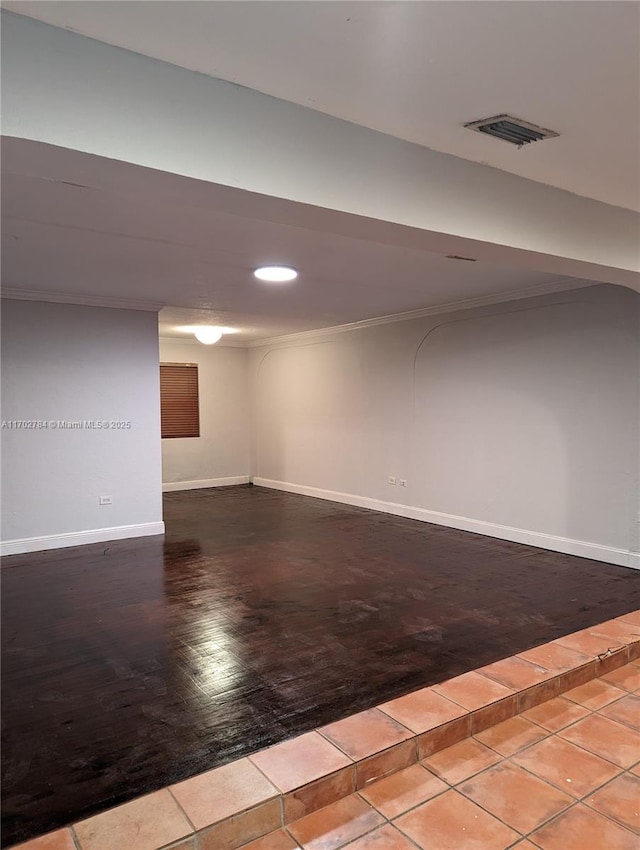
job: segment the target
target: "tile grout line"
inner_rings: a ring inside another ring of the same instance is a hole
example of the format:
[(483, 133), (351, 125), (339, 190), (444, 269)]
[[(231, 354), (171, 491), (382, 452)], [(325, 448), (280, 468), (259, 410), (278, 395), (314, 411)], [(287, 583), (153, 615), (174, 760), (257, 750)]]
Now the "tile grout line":
[(170, 847), (177, 842), (192, 839), (197, 841), (215, 827), (232, 821), (233, 819), (258, 809), (270, 802), (277, 799), (279, 804), (282, 823), (283, 797), (285, 796), (281, 793), (277, 793), (253, 805), (250, 805), (231, 814), (219, 820), (200, 828), (196, 828), (185, 810), (181, 805), (171, 790), (171, 786), (167, 786), (166, 788), (184, 815), (188, 823), (192, 828), (191, 834), (175, 839), (159, 848), (153, 850), (163, 850)]
[[(257, 769), (262, 776), (274, 787), (281, 796), (288, 792), (283, 791), (276, 785), (274, 781), (270, 779), (267, 774), (252, 760), (251, 755), (244, 757), (248, 759), (255, 769)], [(231, 762), (228, 764), (232, 764), (235, 762)]]
[[(551, 730), (544, 726), (542, 724), (528, 718), (523, 718), (528, 720), (528, 721), (549, 734), (550, 735), (556, 734), (556, 731), (560, 731), (565, 728), (567, 728), (577, 722), (581, 719), (586, 719), (583, 717), (581, 717), (574, 721), (573, 721), (565, 727), (561, 727), (561, 729), (555, 731)], [(592, 713), (590, 710), (586, 716)], [(522, 715), (516, 715), (519, 716), (524, 716)]]
[[(374, 756), (381, 755), (388, 752), (398, 746), (411, 740), (416, 738), (416, 733), (404, 726), (398, 721), (391, 718), (395, 722), (405, 731), (409, 733), (409, 737), (394, 743), (382, 750), (377, 750), (365, 756), (360, 759), (356, 759), (352, 756), (342, 747), (336, 742), (323, 733), (320, 728), (313, 730), (320, 734), (325, 740), (340, 751), (344, 755), (351, 760), (352, 764), (357, 766), (360, 763)], [(356, 715), (351, 715), (343, 720), (349, 719)], [(338, 723), (343, 721), (335, 721)], [(390, 717), (390, 715), (385, 716)]]
[[(632, 694), (636, 694), (640, 692), (640, 688), (630, 689), (607, 678), (605, 673), (605, 676), (601, 677), (602, 681), (606, 684), (619, 689), (627, 695)], [(620, 670), (627, 666), (631, 666), (630, 664), (617, 668)]]
[[(629, 722), (625, 720), (612, 718), (605, 714), (603, 716), (607, 719), (617, 723), (637, 732), (640, 732), (639, 728), (634, 726)], [(603, 706), (602, 708), (606, 709), (622, 701), (626, 697), (621, 697)], [(640, 700), (640, 691), (636, 692), (627, 693), (626, 696), (637, 696)], [(600, 714), (601, 708), (593, 712)]]
[[(468, 778), (460, 781), (456, 786), (452, 786), (452, 790), (456, 790), (460, 794), (504, 825), (515, 832), (519, 833), (519, 837), (515, 843), (521, 841), (557, 817), (565, 813), (582, 801), (582, 798), (575, 798), (563, 791), (572, 800), (565, 808), (543, 820), (532, 829), (527, 832), (521, 832), (521, 830), (503, 820), (499, 815), (491, 811), (463, 791), (458, 787), (470, 779), (478, 777), (505, 762), (511, 763), (508, 757), (503, 757), (502, 762), (490, 766)], [(513, 767), (519, 768), (534, 778), (542, 782), (554, 791), (561, 791), (558, 788), (542, 777), (536, 775), (519, 765), (513, 763)], [(612, 780), (618, 777), (613, 777)]]
[[(545, 782), (558, 790), (565, 790), (560, 786), (555, 785), (551, 781), (535, 773), (527, 767), (512, 760), (515, 756), (519, 755), (531, 747), (536, 746), (533, 744), (528, 747), (524, 748), (511, 756), (505, 759), (511, 763), (514, 767), (518, 767), (532, 776)], [(618, 772), (616, 775), (605, 780), (601, 785), (597, 785), (585, 795), (575, 798), (576, 802), (581, 802), (587, 796), (594, 793), (605, 785), (617, 778), (622, 773), (626, 772), (626, 769), (612, 763), (605, 759), (601, 759), (611, 766), (617, 768)], [(583, 751), (595, 757), (595, 754), (583, 749)], [(600, 758), (598, 755), (596, 758)]]
[(196, 850), (199, 844), (198, 835), (193, 833), (192, 835), (186, 836), (173, 840), (167, 844), (162, 845), (154, 850), (174, 850), (174, 848), (179, 848), (180, 844), (185, 841), (193, 841), (193, 846), (192, 850)]
[(540, 846), (537, 841), (533, 842), (532, 836), (540, 829), (544, 826), (548, 826), (561, 817), (565, 815), (580, 804), (580, 800), (575, 799), (568, 807), (549, 818), (545, 822), (540, 824), (523, 836), (524, 840), (528, 840), (535, 844), (538, 848)]
[[(459, 790), (457, 786), (452, 786), (451, 789), (493, 818), (499, 821), (500, 823), (518, 834), (518, 838), (517, 841), (521, 841), (525, 837), (526, 833), (507, 823), (498, 815), (490, 811), (481, 804), (460, 790)], [(474, 777), (467, 777), (469, 779), (461, 780), (460, 784), (478, 776), (485, 771), (481, 771), (480, 773), (474, 775)], [(498, 766), (500, 763), (497, 764), (485, 769), (487, 771), (494, 767)]]
[[(501, 757), (501, 761), (487, 767), (461, 780), (454, 785), (449, 782), (443, 776), (435, 775), (450, 787), (418, 803), (395, 817), (400, 818), (423, 805), (451, 790), (455, 791), (504, 825), (513, 831), (519, 833), (519, 838), (510, 847), (516, 846), (521, 841), (578, 805), (586, 805), (589, 809), (606, 818), (614, 824), (630, 831), (628, 827), (601, 811), (588, 804), (587, 799), (617, 780), (625, 773), (629, 772), (629, 768), (622, 768), (618, 765), (613, 765), (619, 768), (619, 772), (614, 776), (608, 779), (601, 785), (595, 787), (581, 797), (576, 798), (559, 788), (543, 777), (533, 773), (523, 766), (511, 762), (511, 756), (503, 756), (495, 751)], [(537, 824), (533, 829), (523, 833), (517, 828), (503, 820), (500, 816), (487, 808), (463, 791), (459, 786), (488, 772), (504, 762), (508, 762), (554, 790), (560, 791), (571, 797), (571, 801), (565, 808)], [(533, 744), (523, 748), (512, 755), (516, 755), (541, 741), (557, 735), (562, 729), (557, 732), (551, 733)]]
[(607, 786), (620, 779), (624, 774), (628, 773), (628, 770), (624, 770), (623, 772), (612, 778), (602, 785), (595, 789), (584, 797), (579, 802), (587, 807), (601, 816), (606, 818), (617, 825), (629, 830), (629, 827), (625, 825), (611, 816), (589, 804), (586, 799), (600, 791), (604, 790)]
[[(488, 809), (461, 790), (458, 786), (479, 775), (490, 770), (503, 762), (509, 761), (509, 757), (501, 756), (501, 761), (463, 779), (454, 786), (446, 778), (436, 775), (424, 765), (418, 762), (428, 772), (445, 783), (447, 787), (427, 799), (419, 802), (392, 818), (387, 817), (372, 803), (362, 797), (359, 789), (354, 794), (368, 806), (384, 818), (387, 823), (397, 829), (415, 846), (422, 850), (396, 823), (396, 821), (420, 807), (442, 796), (449, 791), (454, 791), (482, 810), (491, 817), (497, 820), (507, 828), (519, 835), (509, 847), (515, 847), (521, 841), (527, 838), (557, 818), (565, 814), (573, 808), (579, 805), (587, 805), (589, 809), (602, 816), (617, 826), (629, 831), (627, 827), (614, 819), (596, 809), (585, 802), (587, 798), (613, 782), (629, 770), (624, 768), (616, 775), (578, 799), (570, 796), (570, 803), (560, 811), (541, 821), (531, 830), (523, 832), (505, 821), (498, 815)], [(547, 785), (553, 790), (561, 790), (545, 779), (536, 775), (518, 765), (513, 766), (519, 767), (533, 777)], [(380, 824), (357, 838), (364, 837), (382, 826)], [(346, 843), (336, 846), (336, 850), (344, 846), (354, 839), (347, 839)], [(552, 732), (542, 740), (557, 735), (559, 732)], [(528, 748), (524, 747), (520, 752)]]
[(355, 762), (355, 781), (357, 786), (359, 780), (358, 771), (358, 765), (363, 765), (371, 759), (378, 757), (376, 756), (387, 754), (391, 751), (401, 747), (406, 744), (411, 744), (413, 751), (413, 758), (409, 765), (402, 767), (391, 769), (388, 773), (373, 777), (365, 782), (363, 789), (376, 782), (396, 773), (417, 762), (419, 757), (418, 746), (418, 737), (412, 734), (412, 737), (399, 742), (384, 750), (372, 754), (362, 759)]
[[(420, 688), (405, 695), (385, 702), (380, 705), (374, 706), (392, 720), (402, 726), (403, 724), (389, 713), (383, 706), (389, 703), (398, 701), (419, 692), (423, 690), (431, 690), (435, 686), (427, 686), (424, 688)], [(448, 723), (452, 722), (466, 715), (462, 714), (444, 722), (435, 727), (418, 732), (406, 726), (405, 727), (414, 737), (422, 735)], [(461, 709), (468, 715), (472, 714), (472, 710), (468, 709), (445, 696), (435, 691), (437, 696), (459, 709)]]
[[(594, 752), (581, 744), (577, 742), (563, 738), (558, 732), (558, 736), (562, 740), (579, 748), (584, 752), (601, 759), (605, 761), (609, 764), (622, 770), (626, 770), (628, 769), (610, 760), (611, 759)], [(629, 727), (624, 726), (616, 721), (614, 721), (609, 718), (602, 718), (609, 720), (613, 723), (616, 723), (624, 729), (629, 729)], [(598, 712), (593, 711), (592, 715), (598, 714)], [(583, 721), (589, 718), (582, 718)], [(636, 731), (635, 729), (630, 731)]]
[[(498, 820), (506, 826), (521, 834), (521, 838), (517, 840), (521, 840), (525, 833), (521, 833), (519, 830), (502, 820), (499, 816), (485, 808), (484, 806), (463, 792), (458, 786), (462, 785), (470, 780), (475, 779), (494, 768), (505, 762), (511, 763), (507, 757), (502, 757), (501, 761), (487, 767), (461, 780), (454, 785), (449, 784), (449, 790), (454, 790)], [(550, 786), (554, 790), (559, 790), (548, 781), (536, 775), (517, 764), (511, 765), (516, 768), (520, 768), (534, 778), (539, 780)], [(572, 803), (566, 808), (570, 808), (577, 800), (572, 797)], [(446, 782), (442, 777), (437, 777), (442, 779)]]
[[(456, 791), (491, 816), (513, 831), (520, 833), (520, 837), (516, 840), (515, 844), (532, 834), (555, 819), (566, 813), (577, 805), (586, 805), (589, 809), (606, 818), (617, 826), (621, 826), (629, 831), (625, 825), (588, 804), (587, 799), (610, 784), (619, 779), (624, 773), (628, 773), (629, 769), (611, 763), (614, 767), (618, 767), (619, 772), (615, 776), (611, 777), (582, 796), (577, 798), (571, 796), (571, 802), (562, 810), (537, 824), (534, 829), (524, 833), (512, 825), (504, 821), (500, 816), (486, 808), (476, 800), (464, 792), (459, 786), (490, 771), (502, 763), (507, 762), (520, 769), (539, 781), (541, 781), (552, 789), (566, 794), (567, 792), (554, 785), (548, 780), (530, 771), (525, 767), (512, 762), (512, 757), (551, 737), (558, 736), (565, 729), (598, 712), (594, 711), (589, 712), (586, 717), (580, 719), (555, 732), (551, 732), (538, 741), (524, 747), (509, 756), (504, 756), (483, 742), (478, 741), (501, 756), (501, 761), (487, 767), (461, 780), (454, 785), (442, 776), (434, 774), (438, 778), (448, 784), (449, 788), (419, 803), (397, 816), (399, 818), (450, 790)], [(602, 759), (609, 763), (608, 759)], [(427, 765), (421, 765), (428, 769)], [(589, 753), (593, 756), (598, 754)]]
[[(619, 822), (602, 812), (590, 806), (585, 800), (588, 794), (584, 798), (576, 799), (573, 804), (546, 821), (524, 836), (525, 839), (532, 841), (531, 836), (541, 828), (548, 825), (552, 822), (567, 814), (572, 809), (582, 805), (586, 806), (590, 811), (604, 818), (619, 828), (623, 829), (632, 836), (637, 837), (636, 833), (628, 827)], [(613, 778), (604, 785), (589, 793), (592, 794), (601, 789), (621, 776), (619, 775)]]
[(281, 827), (279, 828), (284, 828), (285, 821), (284, 802), (284, 796), (281, 794), (279, 797), (279, 805), (280, 821)]
[[(509, 761), (508, 757), (494, 751), (500, 757), (500, 761), (486, 767), (462, 779), (458, 782), (453, 784), (443, 776), (436, 774), (426, 765), (420, 763), (428, 772), (449, 786), (426, 800), (421, 801), (395, 817), (392, 822), (408, 814), (428, 802), (442, 796), (449, 791), (455, 791), (473, 804), (477, 806), (508, 828), (515, 832), (519, 833), (519, 837), (516, 842), (521, 841), (527, 833), (523, 833), (518, 829), (505, 821), (498, 815), (486, 808), (480, 803), (461, 790), (459, 786), (471, 780), (479, 777), (503, 763)], [(544, 779), (528, 771), (525, 771), (531, 776), (543, 782), (554, 790), (559, 790)], [(566, 811), (579, 801), (572, 797), (572, 802), (562, 811)], [(541, 823), (534, 829), (537, 829), (543, 824)], [(512, 765), (515, 767), (521, 767), (518, 765)], [(557, 815), (553, 815), (548, 820)], [(559, 811), (558, 815), (563, 813)], [(545, 738), (540, 740), (547, 740)]]
[[(442, 796), (449, 791), (454, 789), (443, 779), (430, 771), (423, 765), (419, 762), (416, 763), (424, 768), (429, 774), (444, 782), (447, 787), (439, 791), (427, 800), (420, 801), (399, 814), (390, 818), (386, 816), (372, 803), (371, 803), (358, 792), (356, 792), (365, 803), (373, 808), (381, 814), (386, 819), (388, 823), (395, 826), (395, 821), (418, 808), (425, 803)], [(379, 782), (389, 778), (395, 774), (390, 774), (389, 776), (381, 778)]]
[[(497, 820), (509, 829), (517, 834), (516, 840), (507, 847), (512, 847), (523, 839), (525, 835), (518, 830), (502, 821), (498, 816), (490, 812), (475, 801), (462, 794), (456, 787), (447, 783), (449, 787), (433, 796), (417, 804), (406, 811), (396, 816), (393, 821), (390, 821), (402, 834), (409, 838), (408, 834), (399, 826), (396, 826), (395, 822), (426, 804), (450, 792), (458, 793), (474, 805), (475, 805), (491, 817)], [(437, 777), (439, 778), (446, 782), (442, 777)]]
[(80, 841), (76, 833), (73, 825), (69, 825), (68, 827), (71, 837), (72, 841), (76, 849), (77, 850), (83, 850), (81, 846)]
[[(536, 741), (523, 745), (523, 747), (508, 755), (502, 753), (494, 747), (482, 741), (475, 736), (471, 736), (472, 739), (478, 743), (489, 749), (502, 759), (506, 760), (511, 758), (511, 756), (516, 755), (537, 744), (541, 743), (556, 734), (547, 730), (542, 730), (547, 733)], [(543, 729), (543, 726), (538, 728)], [(521, 715), (514, 715), (517, 717)], [(513, 719), (512, 717), (507, 719)], [(506, 720), (501, 722), (507, 722)], [(494, 726), (489, 728), (495, 728)]]
[(395, 829), (404, 837), (414, 846), (419, 850), (424, 850), (412, 837), (408, 835), (402, 830), (391, 820), (387, 819), (387, 822), (391, 827)]
[[(297, 846), (296, 850), (300, 847), (299, 843), (290, 832), (289, 828), (287, 828), (291, 825), (287, 824), (282, 826), (282, 830), (295, 842)], [(242, 850), (242, 847), (240, 847), (239, 850)], [(291, 822), (294, 823), (296, 822)]]
[(183, 814), (187, 822), (191, 827), (193, 833), (197, 832), (196, 828), (189, 816), (173, 793), (171, 786), (167, 786), (167, 790), (168, 790), (171, 797), (178, 807), (179, 811)]

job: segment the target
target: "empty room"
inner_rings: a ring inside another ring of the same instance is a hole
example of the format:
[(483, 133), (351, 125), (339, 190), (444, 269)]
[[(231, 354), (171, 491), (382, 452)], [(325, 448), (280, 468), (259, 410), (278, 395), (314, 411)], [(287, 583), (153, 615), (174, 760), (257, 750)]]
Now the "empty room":
[(7, 2), (2, 2), (2, 534), (2, 847), (27, 850), (637, 850), (640, 832), (640, 6), (638, 2), (443, 2), (172, 2)]

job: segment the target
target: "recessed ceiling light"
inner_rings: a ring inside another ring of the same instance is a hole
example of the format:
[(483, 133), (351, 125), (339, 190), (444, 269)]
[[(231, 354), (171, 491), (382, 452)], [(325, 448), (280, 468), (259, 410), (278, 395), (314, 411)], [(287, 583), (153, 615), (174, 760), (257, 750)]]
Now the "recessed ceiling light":
[(194, 335), (199, 342), (206, 345), (211, 345), (217, 343), (222, 337), (222, 332), (219, 328), (212, 326), (201, 326), (194, 333)]
[(265, 266), (259, 267), (254, 270), (254, 276), (262, 281), (269, 282), (286, 282), (294, 280), (298, 275), (297, 271), (293, 268), (288, 266)]

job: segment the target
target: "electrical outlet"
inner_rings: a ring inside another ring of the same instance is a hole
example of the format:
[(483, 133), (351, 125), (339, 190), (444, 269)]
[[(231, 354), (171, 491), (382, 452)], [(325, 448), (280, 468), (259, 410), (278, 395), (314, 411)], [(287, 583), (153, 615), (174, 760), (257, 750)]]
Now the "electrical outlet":
[(405, 479), (399, 479), (399, 482), (398, 482), (400, 486), (405, 487), (407, 486), (407, 480)]
[(113, 501), (112, 496), (103, 496), (99, 497), (99, 505), (102, 506), (108, 506), (113, 504)]
[(396, 477), (392, 476), (388, 476), (388, 484), (392, 485), (396, 485)]

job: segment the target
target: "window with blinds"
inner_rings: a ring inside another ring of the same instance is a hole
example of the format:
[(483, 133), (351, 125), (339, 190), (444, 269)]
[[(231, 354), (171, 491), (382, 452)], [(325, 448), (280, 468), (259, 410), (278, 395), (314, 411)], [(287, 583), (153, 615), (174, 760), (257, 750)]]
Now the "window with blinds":
[(183, 364), (161, 363), (160, 368), (161, 423), (161, 438), (187, 438), (200, 436), (199, 421), (198, 370), (197, 364)]

